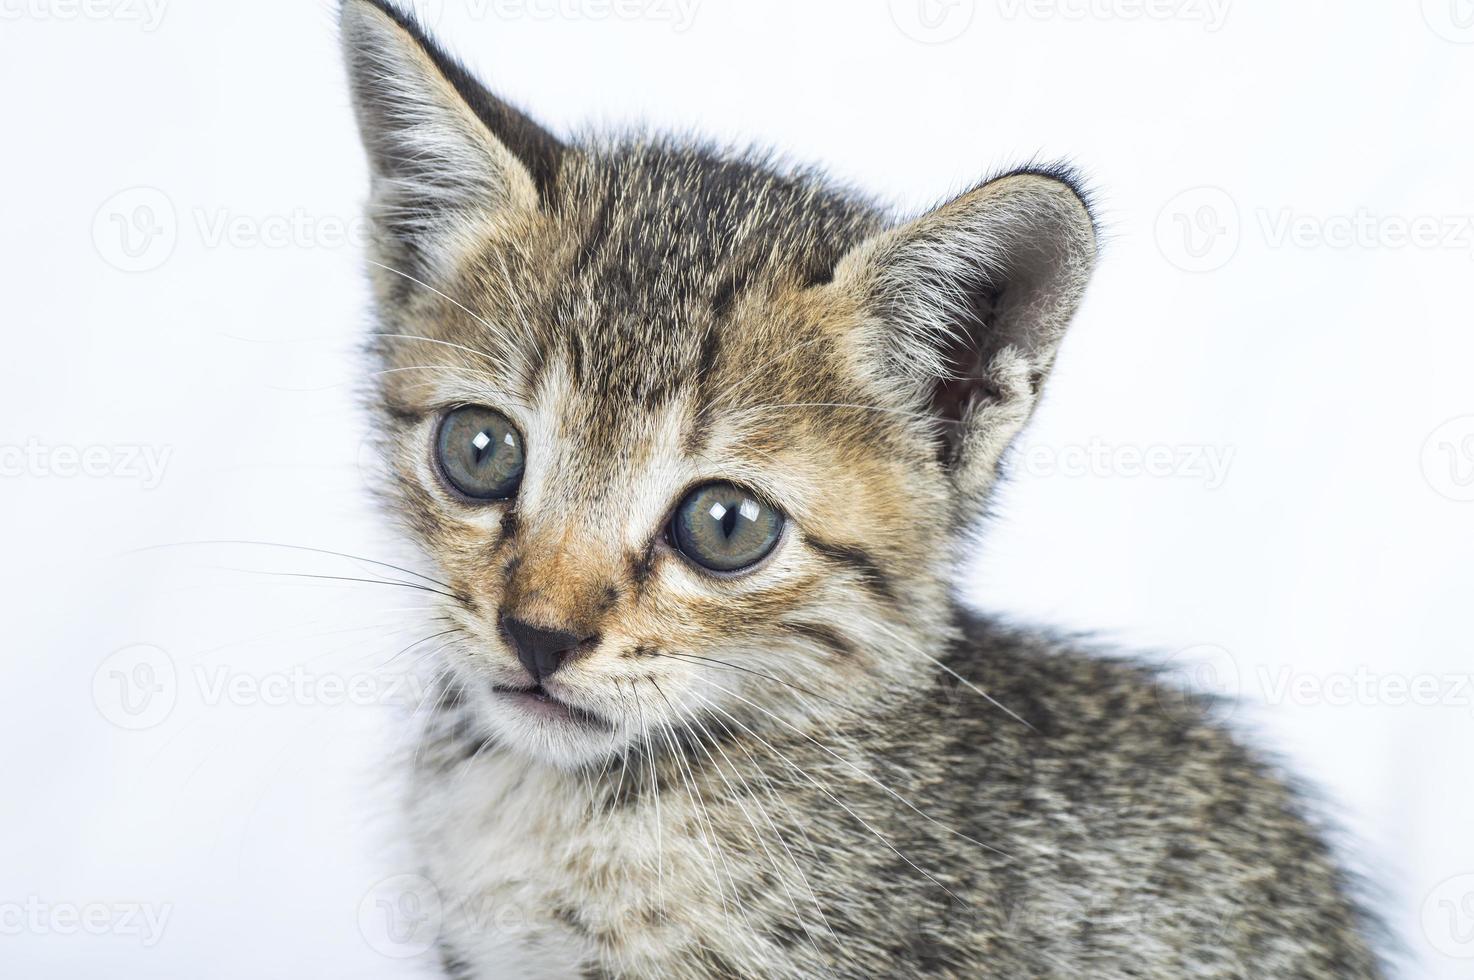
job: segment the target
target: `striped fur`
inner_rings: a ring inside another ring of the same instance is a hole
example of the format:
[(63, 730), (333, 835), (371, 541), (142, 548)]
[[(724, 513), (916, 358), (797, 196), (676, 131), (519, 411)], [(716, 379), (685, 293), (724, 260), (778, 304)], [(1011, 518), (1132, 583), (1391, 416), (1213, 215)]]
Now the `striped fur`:
[[(1004, 450), (1028, 419), (1095, 260), (1095, 227), (1068, 172), (1030, 169), (995, 177), (916, 219), (902, 222), (808, 170), (647, 134), (560, 140), (486, 91), (406, 16), (378, 0), (345, 0), (342, 28), (354, 101), (372, 166), (373, 270), (378, 320), (372, 400), (387, 466), (386, 506), (430, 560), (444, 589), (429, 722), (416, 751), (409, 825), (446, 910), (440, 941), (446, 972), (459, 977), (1373, 977), (1379, 971), (1343, 879), (1291, 793), (1191, 700), (1162, 698), (1147, 671), (971, 619), (950, 597), (951, 554), (986, 500)], [(686, 489), (713, 478), (746, 484), (789, 517), (775, 552), (747, 574), (714, 577), (679, 558), (662, 532)], [(527, 472), (514, 502), (470, 505), (445, 488), (430, 455), (437, 418), (463, 404), (491, 405), (511, 418), (527, 443)], [(550, 694), (610, 721), (605, 728), (541, 720), (491, 693), (529, 683), (497, 625), (506, 614), (599, 639), (546, 684)]]

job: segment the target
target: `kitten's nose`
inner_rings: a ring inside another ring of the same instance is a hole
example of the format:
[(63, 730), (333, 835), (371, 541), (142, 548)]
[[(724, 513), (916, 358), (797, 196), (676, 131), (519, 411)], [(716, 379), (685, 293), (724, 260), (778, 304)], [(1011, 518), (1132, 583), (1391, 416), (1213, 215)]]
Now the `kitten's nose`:
[(538, 684), (556, 672), (570, 654), (583, 643), (593, 638), (562, 630), (542, 627), (511, 617), (503, 617), (502, 626), (521, 662)]

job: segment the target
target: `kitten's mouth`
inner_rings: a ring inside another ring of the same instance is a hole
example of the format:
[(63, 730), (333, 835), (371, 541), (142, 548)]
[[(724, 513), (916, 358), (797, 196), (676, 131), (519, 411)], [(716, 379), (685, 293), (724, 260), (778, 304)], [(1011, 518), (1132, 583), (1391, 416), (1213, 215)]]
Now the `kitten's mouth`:
[(493, 692), (501, 700), (540, 719), (562, 722), (608, 730), (613, 727), (609, 721), (590, 711), (557, 698), (540, 685), (522, 688), (497, 685), (493, 687)]

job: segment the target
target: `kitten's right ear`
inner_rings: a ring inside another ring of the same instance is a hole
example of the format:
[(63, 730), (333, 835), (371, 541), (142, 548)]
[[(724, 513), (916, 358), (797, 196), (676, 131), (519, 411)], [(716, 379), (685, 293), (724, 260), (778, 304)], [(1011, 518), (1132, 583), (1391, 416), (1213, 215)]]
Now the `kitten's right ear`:
[(446, 272), (458, 239), (469, 234), (471, 227), (538, 209), (551, 195), (564, 148), (558, 140), (519, 111), (492, 95), (461, 65), (431, 40), (418, 22), (386, 0), (342, 0), (341, 33), (351, 92), (362, 138), (369, 157), (373, 183), (371, 214), (382, 247), (389, 248), (393, 259), (418, 265), (417, 274)]

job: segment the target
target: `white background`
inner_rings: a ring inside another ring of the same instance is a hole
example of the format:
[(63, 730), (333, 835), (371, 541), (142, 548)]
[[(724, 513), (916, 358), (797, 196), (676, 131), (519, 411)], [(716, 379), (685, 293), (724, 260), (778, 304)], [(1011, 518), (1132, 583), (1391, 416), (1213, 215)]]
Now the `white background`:
[[(991, 170), (1036, 156), (1072, 158), (1092, 180), (1109, 233), (1103, 264), (963, 587), (982, 607), (1169, 656), (1203, 684), (1243, 696), (1233, 720), (1320, 791), (1408, 950), (1404, 977), (1468, 977), (1473, 968), (1474, 791), (1474, 690), (1470, 690), (1474, 523), (1474, 181), (1474, 11), (1467, 0), (1251, 3), (1246, 0), (873, 0), (660, 2), (442, 0), (439, 30), (486, 78), (555, 127), (638, 120), (775, 145), (906, 208), (920, 208)], [(365, 499), (355, 346), (366, 321), (355, 221), (367, 181), (345, 94), (330, 5), (289, 0), (0, 0), (0, 237), (5, 343), (0, 358), (4, 638), (0, 712), (0, 973), (17, 977), (400, 977), (420, 968), (376, 923), (409, 863), (395, 848), (386, 757), (404, 726), (393, 690), (342, 700), (322, 680), (367, 674), (417, 636), (412, 591), (262, 573), (377, 574), (371, 566), (273, 548), (169, 543), (251, 539), (393, 557)], [(67, 450), (92, 448), (99, 474), (66, 476)], [(251, 687), (274, 676), (301, 682), (282, 698)], [(153, 476), (127, 459), (135, 448), (164, 464)], [(1168, 453), (1151, 473), (1131, 454)]]

